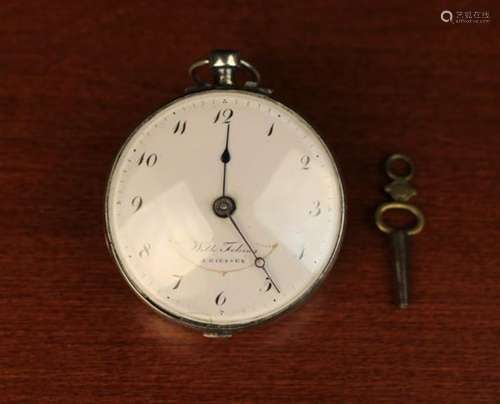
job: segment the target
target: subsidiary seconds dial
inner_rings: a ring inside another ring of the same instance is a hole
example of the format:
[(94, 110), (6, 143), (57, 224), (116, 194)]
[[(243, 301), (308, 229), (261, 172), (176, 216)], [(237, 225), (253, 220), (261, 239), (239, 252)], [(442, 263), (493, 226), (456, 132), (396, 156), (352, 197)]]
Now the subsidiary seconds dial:
[(266, 96), (246, 91), (215, 89), (185, 96), (171, 103), (151, 116), (129, 138), (116, 159), (109, 182), (106, 205), (108, 240), (122, 273), (136, 292), (161, 313), (189, 325), (207, 330), (235, 330), (274, 317), (301, 301), (322, 279), (332, 264), (341, 239), (344, 220), (344, 202), (341, 184), (334, 160), (316, 132), (296, 113)]

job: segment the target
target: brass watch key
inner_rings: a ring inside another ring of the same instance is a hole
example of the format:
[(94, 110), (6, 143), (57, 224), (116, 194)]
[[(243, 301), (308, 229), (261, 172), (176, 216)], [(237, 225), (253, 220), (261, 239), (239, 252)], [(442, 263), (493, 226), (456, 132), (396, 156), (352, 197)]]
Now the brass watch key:
[[(421, 232), (424, 226), (424, 217), (420, 209), (414, 205), (407, 202), (417, 193), (415, 188), (409, 183), (414, 173), (414, 167), (413, 163), (409, 157), (403, 154), (398, 153), (390, 156), (385, 163), (385, 171), (392, 182), (383, 189), (392, 197), (393, 201), (381, 204), (377, 209), (375, 215), (375, 221), (378, 228), (383, 232), (389, 235), (391, 240), (394, 256), (394, 261), (393, 265), (396, 273), (400, 308), (407, 308), (409, 301), (409, 236), (413, 236)], [(401, 210), (410, 212), (416, 219), (415, 226), (408, 228), (395, 228), (387, 224), (384, 218), (385, 213), (392, 210)], [(397, 174), (395, 167), (398, 161), (406, 164), (408, 169), (405, 174)]]

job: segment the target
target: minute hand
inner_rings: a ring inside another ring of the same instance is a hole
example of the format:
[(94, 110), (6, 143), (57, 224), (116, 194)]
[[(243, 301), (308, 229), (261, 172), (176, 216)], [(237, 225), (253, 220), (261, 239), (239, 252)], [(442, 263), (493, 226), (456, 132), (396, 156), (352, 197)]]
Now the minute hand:
[(278, 293), (280, 293), (280, 290), (270, 275), (270, 274), (266, 268), (266, 263), (264, 259), (264, 258), (257, 256), (256, 252), (255, 251), (251, 246), (246, 238), (243, 234), (238, 226), (235, 221), (232, 215), (230, 215), (229, 218), (231, 221), (233, 225), (245, 243), (252, 253), (254, 257), (255, 258), (254, 263), (256, 267), (262, 269), (265, 273), (267, 277)]

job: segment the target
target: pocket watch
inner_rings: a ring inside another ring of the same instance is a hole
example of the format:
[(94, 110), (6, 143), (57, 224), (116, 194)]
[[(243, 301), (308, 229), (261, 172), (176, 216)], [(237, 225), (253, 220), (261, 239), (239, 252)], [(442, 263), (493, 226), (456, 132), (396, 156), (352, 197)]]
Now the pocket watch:
[[(270, 97), (271, 91), (260, 86), (260, 74), (235, 51), (219, 50), (211, 53), (208, 58), (194, 63), (189, 70), (195, 84), (185, 94), (157, 110), (137, 127), (124, 143), (115, 160), (108, 181), (105, 204), (106, 231), (108, 246), (123, 276), (140, 298), (161, 314), (183, 324), (200, 330), (207, 336), (228, 336), (236, 331), (277, 317), (306, 299), (321, 282), (332, 266), (340, 248), (345, 222), (345, 203), (341, 179), (335, 162), (324, 142), (308, 122), (294, 111)], [(210, 83), (202, 78), (203, 69), (213, 74)], [(240, 85), (243, 74), (248, 80)]]

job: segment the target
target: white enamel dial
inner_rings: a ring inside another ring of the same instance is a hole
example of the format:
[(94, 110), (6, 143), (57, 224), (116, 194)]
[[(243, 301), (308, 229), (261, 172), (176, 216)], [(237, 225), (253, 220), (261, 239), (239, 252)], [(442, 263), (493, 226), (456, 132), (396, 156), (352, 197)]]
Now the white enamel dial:
[[(115, 162), (108, 186), (106, 210), (108, 240), (121, 271), (136, 292), (162, 313), (192, 325), (202, 327), (240, 328), (276, 316), (304, 298), (321, 280), (331, 265), (339, 247), (344, 225), (344, 201), (341, 183), (335, 164), (328, 150), (314, 130), (294, 112), (265, 96), (242, 91), (212, 90), (185, 96), (164, 107), (139, 126), (126, 142)], [(217, 217), (212, 204), (224, 194), (237, 205), (230, 217)]]

